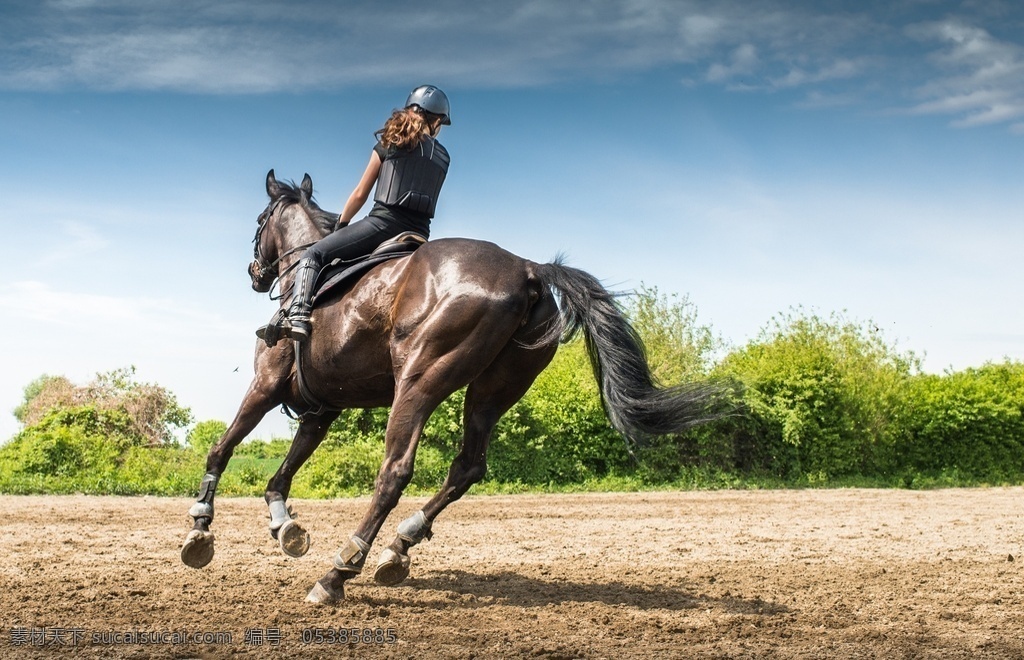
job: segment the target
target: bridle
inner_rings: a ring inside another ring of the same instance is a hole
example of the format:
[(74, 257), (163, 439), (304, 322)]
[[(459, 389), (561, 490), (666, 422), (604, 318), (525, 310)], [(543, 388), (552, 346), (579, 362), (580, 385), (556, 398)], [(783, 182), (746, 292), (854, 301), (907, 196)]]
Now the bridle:
[[(268, 292), (271, 300), (280, 300), (292, 292), (281, 291), (275, 296), (273, 292), (274, 285), (279, 284), (280, 280), (299, 264), (302, 260), (297, 260), (282, 272), (278, 274), (278, 266), (282, 259), (297, 252), (303, 251), (315, 243), (315, 241), (300, 245), (287, 250), (271, 262), (262, 254), (262, 236), (271, 218), (283, 204), (284, 199), (279, 197), (258, 216), (258, 228), (253, 240), (254, 246), (254, 260), (249, 267), (249, 273), (253, 283), (253, 288), (260, 292)], [(318, 399), (309, 389), (304, 378), (302, 368), (301, 345), (296, 342), (295, 355), (296, 376), (301, 394), (308, 407), (303, 413), (296, 413), (288, 403), (282, 403), (281, 410), (291, 418), (300, 422), (310, 416), (320, 415), (327, 410), (334, 410)]]
[(283, 203), (284, 199), (280, 196), (262, 212), (258, 218), (258, 228), (253, 240), (254, 246), (254, 260), (250, 265), (248, 270), (255, 290), (261, 292), (269, 292), (270, 300), (279, 300), (285, 296), (284, 291), (273, 295), (273, 288), (286, 275), (298, 265), (299, 261), (294, 262), (282, 272), (278, 273), (278, 265), (285, 258), (297, 252), (301, 252), (311, 246), (313, 242), (296, 246), (284, 252), (271, 262), (262, 253), (262, 235), (269, 222), (269, 220)]

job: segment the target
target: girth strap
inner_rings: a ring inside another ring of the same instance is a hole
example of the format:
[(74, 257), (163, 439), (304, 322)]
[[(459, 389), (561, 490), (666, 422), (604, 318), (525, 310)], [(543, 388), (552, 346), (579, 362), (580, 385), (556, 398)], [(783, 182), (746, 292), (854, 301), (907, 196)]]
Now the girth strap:
[(300, 394), (308, 407), (306, 411), (298, 415), (300, 422), (308, 416), (314, 416), (330, 411), (339, 411), (342, 409), (332, 407), (318, 398), (309, 388), (303, 373), (303, 343), (297, 341), (293, 342), (295, 350), (296, 379)]

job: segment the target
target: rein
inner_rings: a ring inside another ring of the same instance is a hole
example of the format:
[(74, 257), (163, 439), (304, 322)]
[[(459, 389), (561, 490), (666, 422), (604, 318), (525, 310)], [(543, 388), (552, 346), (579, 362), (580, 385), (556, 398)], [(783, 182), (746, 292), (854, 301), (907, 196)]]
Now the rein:
[[(271, 284), (271, 288), (268, 297), (272, 300), (276, 301), (286, 297), (290, 292), (281, 291), (275, 296), (273, 293), (274, 286), (279, 285), (282, 278), (298, 266), (300, 262), (297, 260), (282, 272), (275, 276)], [(276, 268), (277, 264), (284, 258), (293, 253), (304, 250), (316, 242), (310, 242), (288, 250), (277, 259), (269, 265), (269, 268)]]

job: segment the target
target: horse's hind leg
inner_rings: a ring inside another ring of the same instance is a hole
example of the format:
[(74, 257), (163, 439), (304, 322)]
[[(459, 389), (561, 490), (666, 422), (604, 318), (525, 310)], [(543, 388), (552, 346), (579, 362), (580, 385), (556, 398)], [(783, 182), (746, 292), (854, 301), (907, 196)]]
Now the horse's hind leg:
[(409, 548), (432, 536), (431, 528), (433, 521), (443, 508), (463, 495), (471, 485), (483, 478), (486, 468), (486, 453), (491, 433), (501, 414), (507, 411), (508, 406), (497, 408), (490, 405), (478, 405), (473, 383), (466, 392), (465, 431), (461, 451), (453, 462), (440, 492), (422, 509), (398, 525), (397, 535), (388, 547), (382, 551), (373, 576), (378, 583), (391, 586), (398, 584), (408, 576), (410, 567)]
[[(389, 546), (382, 551), (374, 576), (378, 583), (391, 586), (401, 583), (409, 574), (410, 559), (408, 553), (410, 548), (423, 540), (431, 538), (431, 527), (434, 520), (448, 505), (462, 497), (472, 485), (482, 480), (486, 472), (486, 455), (492, 432), (499, 419), (519, 400), (523, 397), (535, 379), (551, 360), (557, 345), (529, 349), (514, 340), (508, 344), (486, 371), (469, 385), (466, 395), (464, 414), (465, 431), (461, 451), (452, 463), (447, 477), (439, 492), (419, 511), (398, 525), (397, 535)], [(518, 336), (528, 346), (530, 341)], [(534, 333), (523, 333), (528, 337)]]
[[(392, 511), (413, 474), (415, 455), (421, 433), (430, 415), (443, 400), (459, 387), (471, 381), (478, 374), (475, 360), (467, 359), (461, 343), (456, 341), (453, 351), (431, 350), (440, 343), (422, 342), (427, 345), (416, 357), (405, 364), (404, 376), (397, 379), (395, 398), (389, 415), (385, 440), (385, 455), (375, 483), (375, 490), (369, 509), (349, 542), (334, 559), (334, 568), (316, 583), (307, 596), (307, 601), (315, 603), (330, 603), (344, 598), (344, 583), (361, 572), (370, 548), (388, 514)], [(475, 330), (486, 337), (490, 329), (481, 323)], [(471, 334), (465, 343), (476, 346), (481, 342), (473, 343)]]
[(425, 377), (421, 377), (418, 384), (405, 387), (397, 395), (389, 417), (385, 441), (385, 456), (375, 484), (375, 490), (368, 512), (347, 545), (339, 551), (334, 560), (334, 568), (316, 583), (305, 600), (314, 603), (329, 603), (344, 599), (344, 583), (361, 572), (369, 549), (387, 516), (397, 503), (403, 490), (411, 479), (419, 437), (430, 414), (450, 392), (422, 386)]
[(305, 418), (300, 424), (293, 441), (283, 462), (268, 484), (265, 499), (271, 512), (270, 533), (278, 542), (282, 552), (293, 557), (303, 556), (309, 550), (310, 540), (308, 532), (294, 518), (291, 508), (285, 504), (289, 494), (293, 478), (298, 470), (308, 459), (323, 440), (333, 420), (337, 417), (338, 413), (334, 412)]
[[(405, 362), (396, 377), (396, 392), (388, 423), (385, 444), (385, 457), (378, 475), (370, 508), (347, 546), (335, 557), (334, 568), (318, 581), (307, 597), (307, 601), (318, 603), (332, 602), (344, 598), (344, 582), (361, 572), (370, 547), (412, 476), (416, 448), (425, 423), (436, 407), (456, 389), (474, 382), (506, 351), (513, 334), (523, 335), (522, 320), (529, 309), (527, 297), (511, 296), (503, 303), (494, 296), (455, 296), (445, 304), (435, 307), (431, 317), (418, 323), (417, 330), (392, 349), (393, 354), (405, 356)], [(504, 406), (495, 404), (494, 421), (524, 392), (542, 367), (525, 366), (524, 371), (532, 374)], [(502, 379), (517, 382), (515, 361), (508, 363), (491, 386), (499, 390)], [(554, 350), (554, 345), (541, 350), (549, 362)], [(464, 462), (468, 465), (477, 463), (478, 451)], [(550, 316), (554, 313), (552, 307), (545, 306)], [(487, 425), (487, 436), (493, 424), (491, 420)], [(530, 312), (528, 319), (539, 318)]]

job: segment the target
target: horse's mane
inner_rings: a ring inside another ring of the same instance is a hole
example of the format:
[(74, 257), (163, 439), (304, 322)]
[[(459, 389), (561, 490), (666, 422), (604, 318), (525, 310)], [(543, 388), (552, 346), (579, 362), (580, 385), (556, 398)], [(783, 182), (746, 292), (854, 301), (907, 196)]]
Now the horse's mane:
[(276, 197), (286, 205), (297, 203), (322, 230), (328, 233), (333, 230), (340, 214), (323, 210), (316, 202), (312, 196), (307, 194), (300, 186), (291, 181), (277, 181), (281, 193)]

